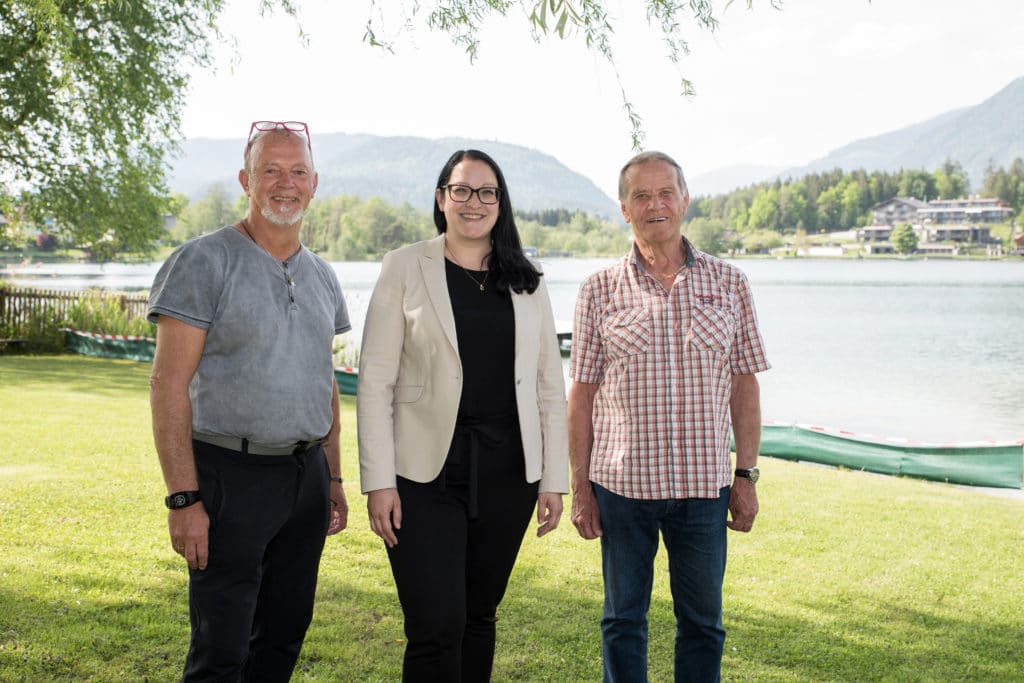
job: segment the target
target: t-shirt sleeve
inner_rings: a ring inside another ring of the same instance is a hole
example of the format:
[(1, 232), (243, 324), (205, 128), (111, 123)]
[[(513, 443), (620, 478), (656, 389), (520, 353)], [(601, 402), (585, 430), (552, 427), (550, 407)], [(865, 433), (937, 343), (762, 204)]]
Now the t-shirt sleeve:
[(218, 258), (215, 250), (201, 240), (193, 240), (181, 246), (169, 256), (156, 275), (150, 294), (147, 319), (156, 324), (160, 315), (165, 315), (208, 331), (215, 316), (220, 292), (223, 286), (224, 264)]
[(330, 264), (322, 258), (310, 252), (309, 255), (314, 264), (316, 272), (325, 290), (329, 292), (334, 302), (334, 329), (335, 335), (346, 333), (352, 329), (351, 323), (344, 295), (336, 274)]
[(337, 301), (335, 315), (335, 322), (334, 326), (336, 335), (349, 332), (352, 328), (343, 292), (338, 282), (336, 277), (333, 278)]

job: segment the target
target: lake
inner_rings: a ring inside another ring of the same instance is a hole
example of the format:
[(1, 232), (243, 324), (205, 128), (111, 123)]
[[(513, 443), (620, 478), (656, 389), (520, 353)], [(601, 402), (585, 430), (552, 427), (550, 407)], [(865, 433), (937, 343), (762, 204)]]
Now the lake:
[[(1024, 439), (1024, 396), (1020, 379), (1024, 361), (1024, 263), (934, 260), (751, 260), (735, 262), (749, 275), (772, 369), (761, 375), (763, 418), (929, 442)], [(130, 265), (120, 264), (95, 265), (63, 264), (0, 268), (0, 277), (19, 285), (59, 289), (98, 287), (132, 290), (148, 288), (159, 264)], [(584, 277), (615, 259), (552, 259), (543, 261), (556, 319), (571, 321), (577, 288)], [(344, 288), (358, 337), (368, 300), (380, 267), (379, 263), (335, 263), (335, 269)]]

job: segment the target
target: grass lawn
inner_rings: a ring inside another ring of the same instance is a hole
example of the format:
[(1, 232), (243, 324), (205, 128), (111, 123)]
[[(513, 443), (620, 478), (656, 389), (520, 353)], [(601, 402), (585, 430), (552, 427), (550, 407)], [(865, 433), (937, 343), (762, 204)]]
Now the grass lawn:
[[(731, 547), (725, 592), (726, 652), (722, 667), (724, 680), (795, 681), (1021, 681), (1024, 677), (1024, 499), (997, 497), (940, 484), (803, 465), (764, 458), (759, 487), (762, 511), (751, 535), (730, 534)], [(170, 681), (178, 678), (188, 638), (185, 565), (169, 546), (162, 498), (165, 494), (150, 434), (146, 364), (68, 356), (0, 356), (0, 671), (2, 681)], [(343, 468), (351, 507), (350, 528), (326, 544), (315, 614), (294, 681), (399, 681), (403, 640), (401, 616), (382, 544), (369, 530), (357, 476), (354, 399), (343, 397)], [(601, 676), (599, 626), (602, 597), (599, 545), (579, 539), (566, 517), (561, 528), (543, 540), (528, 536), (501, 610), (494, 681), (599, 681)], [(662, 554), (651, 609), (650, 680), (671, 681), (673, 617)]]

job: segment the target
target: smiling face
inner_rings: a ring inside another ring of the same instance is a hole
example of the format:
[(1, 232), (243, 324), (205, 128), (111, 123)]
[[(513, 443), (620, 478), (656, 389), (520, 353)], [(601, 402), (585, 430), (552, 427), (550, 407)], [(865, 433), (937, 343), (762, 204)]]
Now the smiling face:
[(250, 199), (251, 207), (272, 224), (288, 227), (298, 224), (315, 193), (318, 182), (308, 144), (303, 137), (290, 133), (266, 133), (254, 144), (248, 169), (239, 172), (239, 180)]
[[(466, 202), (456, 202), (451, 199), (446, 188), (437, 188), (435, 196), (438, 207), (444, 215), (447, 223), (446, 238), (457, 243), (474, 243), (484, 240), (489, 241), (491, 232), (499, 216), (499, 204), (485, 204), (480, 201), (478, 193), (474, 192)], [(464, 185), (474, 189), (485, 188), (499, 188), (496, 175), (489, 165), (485, 162), (467, 157), (454, 166), (446, 184), (453, 185)]]
[(679, 239), (682, 222), (687, 210), (689, 199), (688, 192), (680, 187), (677, 171), (671, 164), (660, 160), (652, 160), (634, 166), (628, 169), (625, 176), (625, 192), (620, 202), (621, 210), (626, 222), (630, 224), (638, 241), (650, 244), (659, 244)]

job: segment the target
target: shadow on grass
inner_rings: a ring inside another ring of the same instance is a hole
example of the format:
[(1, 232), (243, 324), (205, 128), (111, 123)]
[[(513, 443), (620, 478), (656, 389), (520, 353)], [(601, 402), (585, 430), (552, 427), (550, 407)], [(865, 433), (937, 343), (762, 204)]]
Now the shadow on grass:
[[(939, 617), (924, 610), (874, 604), (848, 595), (843, 601), (806, 601), (799, 604), (811, 617), (727, 607), (726, 626), (729, 632), (723, 666), (723, 680), (808, 681), (925, 680), (1020, 680), (1020, 631), (1005, 623), (992, 623), (966, 615), (961, 618)], [(97, 577), (84, 572), (59, 578), (66, 586), (45, 598), (27, 594), (8, 584), (0, 588), (4, 619), (0, 632), (0, 680), (172, 680), (178, 677), (189, 637), (184, 574), (174, 559), (160, 559), (153, 568), (158, 580), (142, 589), (128, 577)], [(323, 568), (314, 618), (294, 680), (397, 681), (404, 645), (400, 612), (390, 578), (377, 563)], [(549, 585), (542, 572), (532, 569), (518, 579), (499, 612), (495, 681), (591, 681), (600, 679), (600, 597), (589, 578), (582, 585)], [(651, 601), (650, 680), (670, 680), (674, 629), (671, 601), (660, 594)], [(355, 572), (380, 588), (357, 588), (348, 578)]]

